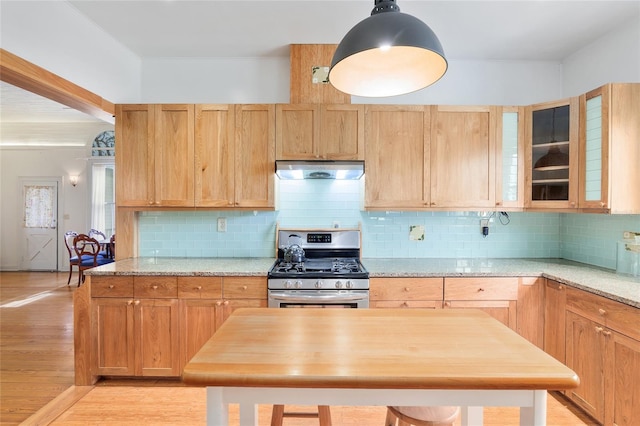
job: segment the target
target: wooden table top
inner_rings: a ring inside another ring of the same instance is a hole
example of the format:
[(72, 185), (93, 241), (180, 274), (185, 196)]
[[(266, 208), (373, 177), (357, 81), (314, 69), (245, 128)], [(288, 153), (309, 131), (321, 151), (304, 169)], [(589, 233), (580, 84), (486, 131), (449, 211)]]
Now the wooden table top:
[(186, 366), (183, 373), (183, 382), (194, 385), (251, 387), (348, 388), (393, 389), (537, 389), (558, 390), (576, 388), (580, 381), (573, 371), (483, 311), (464, 309), (278, 309), (248, 308), (236, 310)]

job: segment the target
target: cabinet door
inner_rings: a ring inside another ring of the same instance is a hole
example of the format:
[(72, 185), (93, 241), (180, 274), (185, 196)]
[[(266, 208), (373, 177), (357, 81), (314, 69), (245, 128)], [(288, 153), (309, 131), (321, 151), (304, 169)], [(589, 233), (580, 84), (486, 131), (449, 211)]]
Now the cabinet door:
[(565, 346), (566, 342), (565, 335), (566, 331), (565, 322), (566, 296), (566, 290), (563, 284), (550, 280), (546, 280), (545, 293), (544, 324), (544, 350), (559, 361), (565, 364)]
[(214, 334), (222, 322), (224, 312), (222, 308), (222, 300), (211, 300), (185, 299), (180, 301), (180, 320), (182, 360), (184, 366), (191, 359)]
[(578, 97), (565, 100), (535, 105), (526, 108), (527, 121), (526, 130), (526, 150), (525, 189), (526, 193), (525, 207), (534, 208), (549, 208), (574, 209), (578, 207), (578, 190), (579, 182), (578, 165), (579, 157), (578, 153), (579, 119)]
[(605, 413), (605, 425), (631, 426), (640, 424), (640, 342), (618, 333), (605, 330), (605, 337), (608, 341), (608, 352), (611, 358), (605, 376), (605, 395), (607, 399)]
[(366, 105), (365, 110), (365, 138), (366, 142), (365, 153), (366, 174), (365, 191), (365, 207), (374, 209), (417, 208), (421, 209), (429, 206), (429, 127), (430, 119), (428, 107), (418, 106), (396, 106)]
[(275, 105), (236, 105), (236, 128), (235, 141), (236, 145), (235, 172), (235, 206), (242, 208), (274, 208), (275, 147)]
[(153, 205), (155, 201), (154, 196), (154, 136), (155, 132), (154, 109), (152, 105), (120, 105), (115, 106), (116, 112), (115, 132), (116, 148), (115, 158), (116, 164), (116, 202), (118, 206), (128, 206), (143, 207)]
[(134, 315), (133, 300), (129, 298), (93, 298), (92, 303), (92, 331), (93, 363), (92, 374), (97, 375), (131, 376), (135, 375), (135, 358)]
[(502, 107), (502, 113), (497, 115), (496, 136), (496, 206), (505, 209), (521, 209), (524, 205), (524, 107)]
[(432, 110), (431, 123), (431, 207), (495, 207), (495, 140), (497, 107), (456, 107), (434, 106)]
[(544, 301), (545, 279), (538, 277), (523, 277), (519, 279), (517, 309), (517, 333), (542, 349), (544, 345)]
[(182, 365), (180, 361), (179, 352), (180, 345), (178, 328), (179, 324), (179, 307), (177, 299), (140, 299), (135, 301), (136, 369), (136, 375), (143, 376), (180, 376)]
[(235, 109), (233, 105), (196, 105), (195, 116), (195, 203), (196, 207), (234, 207), (235, 174), (234, 166), (235, 162)]
[(567, 391), (566, 395), (574, 402), (602, 424), (604, 420), (605, 388), (604, 380), (605, 362), (605, 339), (604, 326), (568, 310), (566, 316), (566, 365), (574, 371), (580, 377), (580, 383), (578, 387)]
[(605, 212), (629, 214), (640, 213), (640, 194), (637, 188), (640, 183), (640, 146), (637, 142), (640, 137), (640, 84), (626, 83), (628, 84), (609, 84), (589, 92), (580, 97), (580, 185), (579, 204), (580, 208), (601, 210)]
[(337, 104), (335, 105), (321, 105), (320, 110), (320, 131), (319, 148), (321, 158), (332, 160), (364, 160), (364, 105)]
[(479, 301), (467, 300), (445, 300), (443, 304), (444, 308), (459, 309), (478, 309), (485, 312), (513, 330), (516, 331), (517, 323), (517, 301), (499, 300), (483, 300)]
[(276, 107), (276, 159), (281, 160), (314, 160), (320, 157), (319, 147), (320, 117), (320, 109), (319, 105), (307, 104), (278, 104)]
[(181, 105), (155, 105), (155, 112), (155, 198), (155, 205), (174, 207), (193, 207), (195, 195), (194, 190), (194, 105), (179, 104)]

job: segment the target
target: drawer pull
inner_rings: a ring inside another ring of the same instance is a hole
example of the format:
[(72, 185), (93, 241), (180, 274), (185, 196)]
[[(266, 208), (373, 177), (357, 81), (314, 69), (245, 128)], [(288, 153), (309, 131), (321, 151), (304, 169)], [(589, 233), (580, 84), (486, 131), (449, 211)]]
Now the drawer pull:
[(481, 292), (485, 291), (484, 290), (483, 288), (480, 288), (476, 291)]
[(198, 290), (202, 290), (202, 286), (197, 286), (196, 289)]
[(242, 290), (245, 290), (245, 292), (248, 288), (246, 285), (244, 286), (242, 286)]
[(223, 303), (223, 305), (227, 306), (228, 304), (229, 306), (229, 301), (225, 300)]
[(408, 308), (409, 306), (409, 305), (406, 301), (404, 302), (403, 302), (401, 306), (405, 308)]
[(109, 284), (109, 287), (107, 288), (112, 289), (115, 287), (112, 283), (110, 286)]
[(409, 290), (409, 287), (405, 287), (404, 290), (405, 292), (409, 292), (410, 288)]
[(222, 301), (217, 301), (216, 304), (216, 306), (221, 306), (222, 305)]
[(158, 286), (157, 285), (153, 285), (152, 288), (153, 290), (157, 290), (158, 288)]
[(609, 336), (611, 335), (611, 331), (607, 330), (604, 330), (603, 333), (605, 336)]
[(598, 311), (600, 315), (606, 315), (606, 310), (605, 310), (601, 308), (599, 308)]
[(127, 305), (132, 305), (133, 304), (133, 300), (129, 300), (128, 302), (127, 300)]
[(136, 306), (140, 304), (140, 300), (136, 300), (134, 303), (135, 306), (136, 304)]
[(596, 333), (600, 333), (603, 332), (603, 328), (602, 327), (596, 326), (595, 329)]

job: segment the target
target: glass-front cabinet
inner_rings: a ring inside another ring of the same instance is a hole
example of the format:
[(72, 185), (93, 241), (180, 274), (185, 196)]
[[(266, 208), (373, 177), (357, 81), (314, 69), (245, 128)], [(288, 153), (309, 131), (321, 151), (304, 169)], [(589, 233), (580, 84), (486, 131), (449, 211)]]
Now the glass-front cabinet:
[(578, 207), (578, 165), (579, 157), (578, 152), (579, 118), (578, 97), (526, 107), (528, 120), (526, 141), (527, 145), (526, 172), (526, 207), (535, 208), (553, 208), (570, 209)]
[(496, 207), (505, 210), (521, 210), (524, 204), (524, 169), (523, 165), (524, 151), (524, 107), (512, 107), (504, 106), (502, 110), (502, 114), (498, 116), (496, 143)]

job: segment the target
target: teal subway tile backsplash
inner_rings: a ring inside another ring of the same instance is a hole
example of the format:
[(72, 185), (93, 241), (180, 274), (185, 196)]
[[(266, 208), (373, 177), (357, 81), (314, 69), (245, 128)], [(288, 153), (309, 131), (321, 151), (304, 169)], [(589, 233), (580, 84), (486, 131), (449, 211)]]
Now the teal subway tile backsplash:
[[(277, 211), (185, 211), (141, 212), (139, 218), (139, 251), (141, 256), (228, 257), (275, 257), (275, 228), (330, 228), (336, 223), (341, 227), (362, 227), (363, 256), (371, 258), (399, 257), (408, 258), (450, 258), (454, 257), (475, 258), (564, 258), (607, 268), (615, 269), (616, 244), (625, 230), (640, 232), (640, 215), (613, 216), (589, 214), (531, 213), (509, 213), (508, 218), (492, 212), (432, 212), (362, 211), (363, 181), (306, 180), (302, 181), (278, 181)], [(409, 240), (409, 227), (413, 225), (424, 225), (425, 237), (422, 241)], [(486, 239), (481, 235), (480, 220), (484, 218), (490, 218), (490, 231)], [(227, 219), (227, 232), (217, 232), (217, 220), (220, 216)]]

